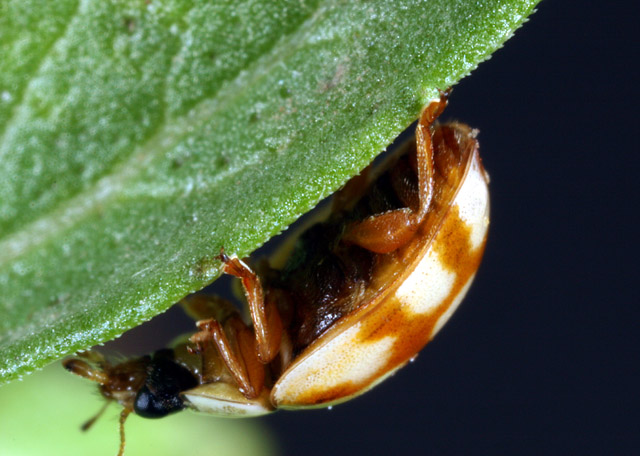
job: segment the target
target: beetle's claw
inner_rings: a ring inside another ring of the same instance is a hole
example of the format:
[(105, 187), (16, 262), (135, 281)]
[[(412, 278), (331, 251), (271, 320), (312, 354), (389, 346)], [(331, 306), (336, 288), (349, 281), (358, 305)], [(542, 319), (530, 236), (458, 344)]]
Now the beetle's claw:
[(219, 260), (226, 264), (227, 263), (230, 261), (230, 257), (225, 253), (224, 248), (225, 247), (221, 247), (220, 249), (220, 253), (218, 257)]
[(452, 87), (448, 87), (446, 90), (438, 89), (438, 91), (440, 95), (441, 101), (447, 101), (450, 96), (453, 90), (453, 88)]
[(211, 330), (209, 326), (212, 320), (211, 319), (196, 321), (196, 325), (199, 331), (193, 334), (189, 339), (193, 346), (188, 346), (187, 349), (191, 354), (200, 354), (204, 352), (205, 348), (205, 344), (212, 340)]

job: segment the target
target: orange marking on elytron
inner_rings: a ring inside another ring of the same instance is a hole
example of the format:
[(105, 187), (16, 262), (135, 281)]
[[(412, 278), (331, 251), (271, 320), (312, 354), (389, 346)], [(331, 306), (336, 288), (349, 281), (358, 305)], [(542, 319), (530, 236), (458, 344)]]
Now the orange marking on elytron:
[[(448, 295), (435, 310), (427, 314), (417, 314), (408, 310), (394, 295), (402, 280), (383, 302), (368, 313), (358, 334), (361, 343), (371, 343), (386, 337), (393, 337), (392, 354), (388, 361), (364, 382), (347, 381), (337, 385), (328, 390), (314, 388), (299, 396), (296, 401), (300, 404), (317, 404), (345, 398), (358, 393), (389, 372), (399, 367), (415, 356), (429, 341), (436, 324), (478, 269), (484, 250), (485, 242), (475, 250), (471, 246), (471, 228), (458, 216), (458, 205), (451, 207), (442, 227), (431, 245), (435, 245), (440, 263), (455, 275), (455, 281)], [(417, 250), (414, 245), (413, 254)]]

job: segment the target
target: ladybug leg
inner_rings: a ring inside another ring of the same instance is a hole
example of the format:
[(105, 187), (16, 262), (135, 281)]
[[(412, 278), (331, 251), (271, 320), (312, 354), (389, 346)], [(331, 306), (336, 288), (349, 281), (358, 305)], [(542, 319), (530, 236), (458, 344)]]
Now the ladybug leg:
[(354, 244), (376, 253), (383, 254), (392, 252), (407, 243), (413, 236), (417, 230), (419, 224), (415, 222), (416, 217), (413, 212), (408, 207), (371, 216), (359, 222), (355, 223), (348, 228), (341, 240), (347, 243)]
[(417, 212), (407, 207), (371, 216), (350, 226), (347, 230), (342, 239), (345, 242), (358, 245), (366, 249), (380, 254), (389, 253), (408, 243), (412, 238), (427, 214), (431, 203), (433, 192), (433, 177), (434, 173), (432, 135), (431, 128), (436, 119), (446, 107), (449, 91), (444, 92), (440, 91), (440, 100), (431, 102), (422, 112), (416, 130), (416, 148), (419, 206)]
[[(216, 296), (194, 295), (182, 301), (183, 308), (193, 318), (199, 320), (196, 324), (199, 330), (190, 339), (197, 347), (203, 358), (203, 366), (208, 367), (217, 363), (207, 351), (207, 344), (212, 343), (217, 349), (216, 359), (219, 356), (242, 393), (249, 399), (258, 398), (265, 384), (265, 364), (270, 363), (279, 353), (282, 341), (288, 339), (283, 337), (282, 321), (273, 299), (265, 300), (264, 292), (259, 277), (246, 264), (236, 257), (230, 257), (222, 252), (220, 257), (223, 262), (223, 272), (240, 278), (248, 304), (254, 327), (247, 326), (242, 320), (237, 311), (229, 301)], [(286, 363), (287, 343), (281, 356)]]
[(120, 445), (118, 455), (116, 456), (124, 456), (125, 444), (126, 444), (125, 435), (124, 425), (127, 418), (130, 414), (132, 410), (125, 408), (120, 412), (119, 423)]
[(418, 175), (419, 195), (420, 204), (418, 213), (418, 217), (421, 222), (428, 212), (433, 195), (434, 166), (433, 161), (434, 153), (432, 141), (432, 127), (436, 119), (442, 114), (448, 103), (448, 99), (451, 89), (444, 91), (440, 90), (440, 98), (436, 101), (432, 101), (422, 112), (416, 130), (416, 150), (418, 167), (417, 171)]
[(211, 318), (197, 322), (197, 327), (201, 330), (190, 338), (191, 342), (202, 348), (205, 343), (211, 341), (215, 344), (223, 361), (238, 385), (241, 393), (250, 399), (258, 397), (264, 387), (265, 373), (264, 365), (257, 358), (255, 337), (253, 331), (243, 323), (241, 319), (237, 314), (231, 316), (224, 322), (224, 326), (217, 320)]
[[(198, 353), (202, 355), (202, 375), (210, 381), (224, 381), (225, 374), (220, 370), (225, 368), (239, 387), (240, 391), (248, 398), (254, 398), (259, 395), (264, 385), (264, 367), (257, 358), (254, 333), (242, 320), (236, 308), (227, 300), (218, 296), (197, 295), (183, 299), (181, 303), (187, 314), (197, 320), (198, 332), (191, 336), (190, 341), (196, 345)], [(214, 345), (213, 352), (209, 349), (209, 344)]]
[(244, 290), (252, 320), (255, 337), (257, 356), (261, 363), (266, 364), (270, 362), (275, 358), (279, 351), (282, 338), (283, 328), (282, 321), (275, 302), (271, 299), (265, 300), (264, 291), (258, 275), (236, 256), (229, 257), (222, 250), (220, 257), (224, 264), (222, 272), (240, 278)]

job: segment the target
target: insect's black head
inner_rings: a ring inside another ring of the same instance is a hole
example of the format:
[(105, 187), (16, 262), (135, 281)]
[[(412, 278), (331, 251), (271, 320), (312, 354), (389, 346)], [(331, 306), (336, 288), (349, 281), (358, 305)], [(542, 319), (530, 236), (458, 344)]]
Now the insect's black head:
[(197, 386), (197, 379), (185, 368), (174, 361), (171, 350), (162, 350), (155, 353), (147, 368), (148, 375), (145, 382), (136, 395), (134, 403), (134, 411), (140, 416), (148, 418), (160, 418), (183, 409), (185, 405), (179, 393)]

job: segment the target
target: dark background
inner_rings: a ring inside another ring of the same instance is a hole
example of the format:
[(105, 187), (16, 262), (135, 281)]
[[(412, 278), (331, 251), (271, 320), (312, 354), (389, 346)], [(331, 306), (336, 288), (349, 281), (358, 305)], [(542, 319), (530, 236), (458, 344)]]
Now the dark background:
[(485, 258), (468, 296), (450, 322), (414, 362), (366, 395), (328, 410), (282, 412), (263, 418), (286, 455), (426, 454), (633, 454), (640, 448), (640, 312), (634, 280), (638, 270), (637, 175), (640, 168), (636, 138), (638, 10), (625, 9), (620, 2), (579, 2), (544, 0), (526, 25), (484, 64), (456, 86), (443, 120), (457, 119), (480, 129), (481, 156), (491, 176), (492, 220)]
[(638, 176), (639, 172), (637, 110), (638, 9), (625, 9), (622, 2), (580, 2), (544, 0), (526, 24), (494, 56), (456, 86), (443, 119), (458, 119), (480, 129), (481, 156), (491, 177), (492, 220), (485, 258), (468, 296), (450, 322), (414, 362), (366, 395), (328, 411), (282, 412), (266, 417), (287, 455), (424, 454), (631, 454), (640, 450), (640, 308), (635, 280), (638, 272)]

